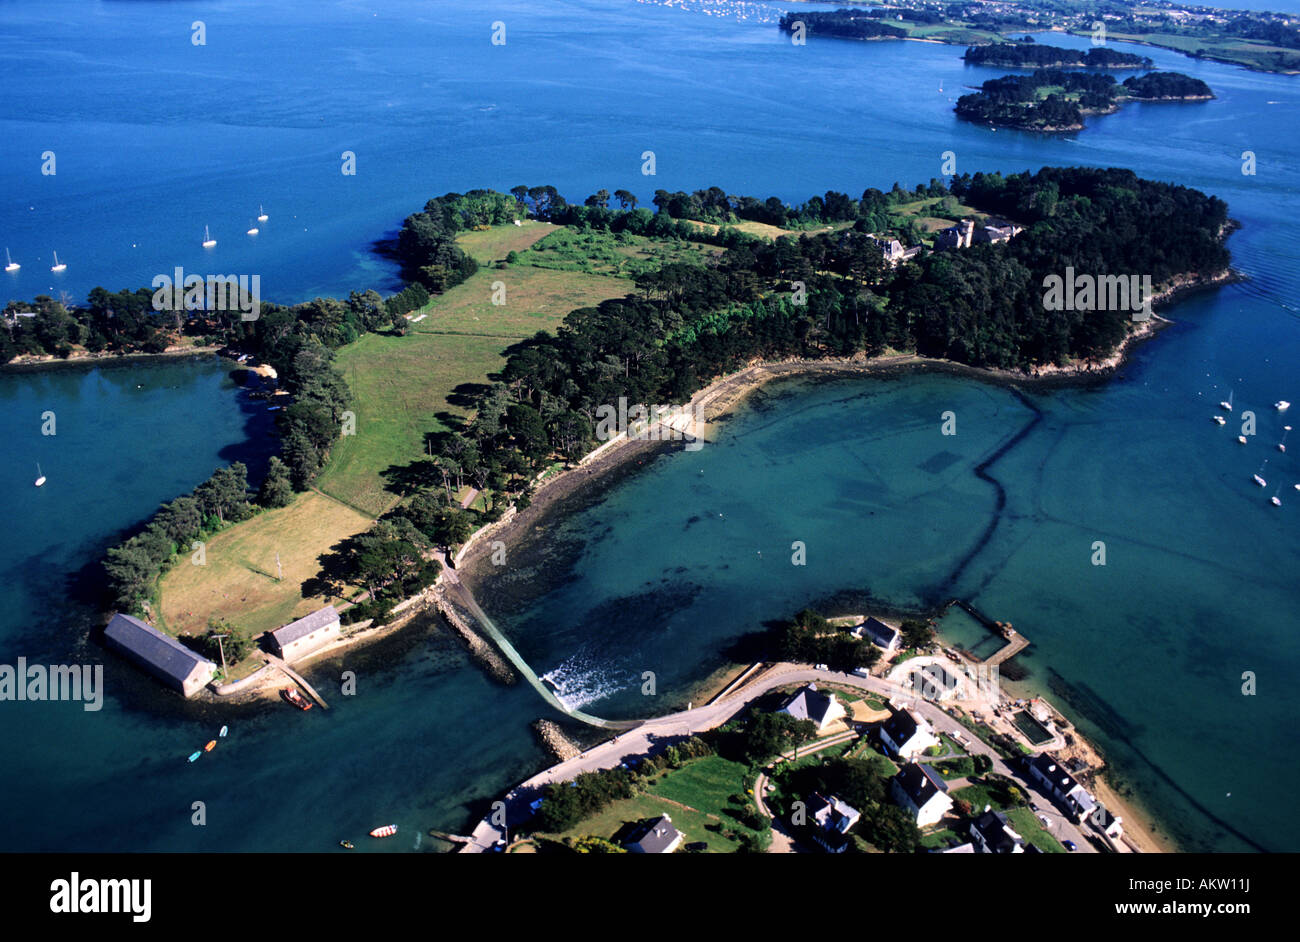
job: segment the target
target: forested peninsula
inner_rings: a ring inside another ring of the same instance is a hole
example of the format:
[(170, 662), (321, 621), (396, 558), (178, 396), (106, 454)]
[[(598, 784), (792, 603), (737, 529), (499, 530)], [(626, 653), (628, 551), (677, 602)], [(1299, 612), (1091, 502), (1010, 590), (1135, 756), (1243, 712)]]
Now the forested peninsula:
[[(249, 494), (243, 467), (221, 470), (192, 494), (174, 501), (105, 560), (115, 608), (141, 611), (181, 547), (260, 511), (293, 502), (327, 463), (353, 396), (333, 362), (336, 351), (370, 330), (401, 338), (410, 327), (402, 309), (432, 295), (422, 309), (437, 316), (437, 295), (478, 268), (457, 243), (458, 236), (530, 218), (562, 227), (596, 244), (634, 238), (714, 248), (649, 266), (635, 275), (630, 293), (570, 312), (556, 332), (544, 331), (509, 348), (504, 368), (470, 395), (469, 420), (460, 428), (428, 437), (428, 454), (388, 473), (406, 499), (382, 516), (374, 529), (340, 545), (321, 583), (365, 585), (370, 599), (348, 611), (349, 617), (383, 617), (394, 602), (436, 579), (439, 565), (425, 554), (432, 546), (452, 547), (512, 503), (525, 502), (541, 469), (581, 457), (597, 444), (596, 417), (601, 404), (682, 402), (716, 378), (763, 359), (840, 357), (900, 350), (978, 367), (1015, 371), (1093, 361), (1111, 354), (1133, 330), (1132, 309), (1058, 309), (1044, 302), (1044, 281), (1065, 271), (1148, 274), (1156, 288), (1218, 277), (1228, 268), (1226, 203), (1190, 188), (1142, 179), (1121, 169), (1046, 168), (1034, 173), (964, 175), (914, 188), (868, 189), (857, 198), (833, 191), (797, 204), (728, 195), (723, 189), (655, 193), (656, 213), (621, 190), (612, 209), (607, 190), (573, 205), (550, 186), (446, 194), (407, 219), (395, 247), (412, 284), (386, 301), (373, 291), (286, 307), (268, 306), (255, 322), (221, 312), (195, 312), (178, 328), (171, 313), (147, 310), (136, 292), (92, 292), (93, 303), (71, 310), (39, 298), (39, 321), (63, 326), (63, 339), (127, 310), (134, 312), (135, 335), (169, 337), (187, 328), (208, 333), (239, 354), (255, 353), (279, 372), (288, 405), (277, 412), (283, 450), (256, 495)], [(968, 235), (978, 222), (985, 239), (947, 245), (941, 232), (916, 224), (919, 213), (950, 212)], [(486, 497), (483, 511), (463, 509), (452, 500), (452, 481), (472, 481)], [(776, 239), (746, 233), (740, 226), (786, 227)], [(509, 280), (510, 257), (496, 265)]]

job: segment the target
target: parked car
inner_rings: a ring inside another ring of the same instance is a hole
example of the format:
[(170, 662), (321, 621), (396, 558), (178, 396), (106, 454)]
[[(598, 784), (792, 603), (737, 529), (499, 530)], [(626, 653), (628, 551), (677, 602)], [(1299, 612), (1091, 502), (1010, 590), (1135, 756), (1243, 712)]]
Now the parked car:
[(859, 677), (866, 678), (870, 677), (870, 669), (863, 667), (853, 669), (852, 674)]
[(1077, 850), (1077, 846), (1074, 842), (1069, 840), (1064, 840), (1063, 845), (1067, 851), (1073, 852)]
[(816, 670), (825, 671), (829, 670), (828, 664), (816, 664), (814, 666)]

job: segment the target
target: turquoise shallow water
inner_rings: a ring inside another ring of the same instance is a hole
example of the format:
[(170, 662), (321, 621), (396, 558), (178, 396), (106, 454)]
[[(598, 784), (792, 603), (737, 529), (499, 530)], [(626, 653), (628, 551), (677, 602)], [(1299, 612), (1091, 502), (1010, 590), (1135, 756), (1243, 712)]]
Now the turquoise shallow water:
[[(506, 3), (489, 17), (469, 3), (315, 4), (88, 4), (62, 0), (0, 6), (0, 231), (24, 269), (0, 281), (7, 296), (139, 285), (172, 268), (263, 273), (264, 297), (287, 301), (386, 283), (394, 274), (369, 246), (430, 196), (452, 189), (550, 182), (575, 199), (602, 186), (637, 192), (706, 186), (787, 198), (929, 179), (951, 148), (962, 171), (1076, 163), (1124, 166), (1220, 194), (1244, 226), (1229, 243), (1249, 282), (1187, 300), (1116, 381), (1102, 388), (1025, 394), (943, 375), (768, 387), (701, 452), (660, 459), (565, 520), (534, 551), (523, 547), (481, 600), (540, 671), (600, 715), (646, 713), (685, 699), (734, 637), (810, 603), (921, 605), (958, 593), (1032, 636), (1029, 684), (1048, 688), (1053, 668), (1116, 765), (1190, 847), (1292, 847), (1285, 734), (1295, 713), (1296, 496), (1276, 510), (1249, 481), (1267, 452), (1270, 483), (1300, 481), (1294, 457), (1270, 452), (1275, 398), (1296, 401), (1298, 254), (1295, 248), (1297, 82), (1151, 51), (1158, 64), (1207, 79), (1220, 98), (1203, 106), (1133, 106), (1061, 138), (994, 132), (956, 122), (948, 98), (997, 72), (966, 68), (952, 47), (821, 42), (795, 50), (771, 26), (650, 5), (596, 2)], [(311, 674), (323, 691), (337, 690), (340, 666), (358, 670), (358, 695), (304, 716), (274, 706), (228, 717), (181, 706), (132, 669), (85, 644), (87, 567), (123, 531), (236, 456), (255, 464), (271, 445), (266, 415), (242, 402), (218, 365), (205, 361), (0, 375), (5, 605), (0, 612), (0, 660), (77, 657), (106, 663), (110, 703), (94, 716), (72, 708), (0, 704), (0, 747), (14, 769), (0, 783), (0, 827), (11, 849), (320, 849), (392, 820), (409, 836), (362, 850), (409, 851), (423, 828), (459, 829), (490, 797), (546, 762), (527, 725), (547, 710), (530, 691), (493, 686), (446, 637), (420, 631)], [(1260, 415), (1260, 436), (1244, 449), (1208, 418), (1228, 390)], [(1031, 430), (988, 469), (1007, 499), (971, 470), (1038, 418)], [(183, 759), (227, 721), (231, 740), (192, 767)], [(256, 241), (240, 235), (259, 202), (273, 217)], [(654, 669), (660, 696), (647, 703), (632, 681)], [(541, 577), (529, 553), (545, 554), (569, 583)], [(206, 50), (186, 45), (195, 18), (210, 26)], [(70, 266), (57, 283), (42, 260), (55, 248)], [(1242, 670), (1259, 672), (1260, 696), (1238, 694)], [(487, 42), (492, 18), (509, 24), (506, 48)], [(357, 177), (338, 175), (338, 153), (357, 151)], [(57, 439), (39, 436), (41, 411), (59, 415)], [(203, 224), (213, 224), (219, 255), (197, 248)], [(43, 178), (36, 156), (56, 151), (59, 174)], [(788, 565), (793, 540), (808, 543), (808, 566)], [(1107, 542), (1108, 566), (1088, 565), (1093, 540)], [(938, 435), (943, 410), (958, 414), (958, 436)], [(643, 150), (657, 152), (658, 176), (639, 175)], [(210, 807), (205, 828), (190, 823), (194, 800)], [(1259, 173), (1240, 174), (1242, 151), (1257, 153)], [(30, 488), (38, 460), (51, 483)]]

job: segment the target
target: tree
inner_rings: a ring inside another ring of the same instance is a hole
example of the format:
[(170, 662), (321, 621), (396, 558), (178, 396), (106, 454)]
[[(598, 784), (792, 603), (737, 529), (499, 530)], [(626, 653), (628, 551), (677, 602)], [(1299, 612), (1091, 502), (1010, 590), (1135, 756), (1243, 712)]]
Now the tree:
[(606, 839), (592, 835), (585, 835), (574, 840), (572, 847), (576, 853), (621, 854), (626, 854), (627, 850)]
[(265, 508), (278, 508), (286, 506), (293, 500), (294, 494), (289, 468), (278, 456), (271, 456), (267, 473), (259, 489), (256, 502)]
[(637, 197), (629, 191), (625, 189), (619, 189), (614, 192), (613, 196), (623, 210), (635, 209), (637, 203)]
[(903, 644), (907, 648), (923, 649), (933, 643), (935, 635), (933, 627), (927, 622), (916, 619), (904, 619), (901, 624), (901, 635)]
[(131, 608), (146, 592), (149, 585), (158, 573), (158, 565), (138, 546), (129, 542), (125, 545), (108, 550), (103, 564), (114, 599), (117, 605), (123, 608)]

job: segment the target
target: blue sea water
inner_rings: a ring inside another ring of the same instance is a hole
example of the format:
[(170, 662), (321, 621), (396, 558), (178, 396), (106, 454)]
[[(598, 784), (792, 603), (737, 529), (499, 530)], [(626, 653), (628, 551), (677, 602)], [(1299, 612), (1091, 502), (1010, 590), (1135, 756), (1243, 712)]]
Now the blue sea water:
[[(800, 200), (813, 193), (928, 181), (951, 150), (961, 172), (1077, 163), (1122, 166), (1221, 195), (1243, 226), (1229, 244), (1248, 281), (1186, 300), (1116, 380), (1100, 388), (1025, 393), (942, 375), (783, 385), (764, 390), (704, 450), (661, 459), (568, 517), (536, 552), (567, 567), (527, 588), (486, 585), (481, 601), (535, 665), (596, 714), (646, 713), (640, 672), (656, 670), (664, 706), (683, 698), (737, 636), (805, 605), (858, 593), (903, 608), (959, 593), (1032, 637), (1030, 687), (1049, 690), (1052, 670), (1071, 686), (1072, 712), (1176, 837), (1195, 849), (1290, 848), (1299, 834), (1287, 817), (1288, 729), (1296, 710), (1296, 458), (1274, 451), (1276, 398), (1297, 401), (1298, 298), (1297, 81), (1144, 49), (1160, 66), (1206, 79), (1219, 97), (1203, 105), (1131, 105), (1073, 135), (1045, 137), (960, 124), (950, 110), (962, 88), (1000, 73), (964, 66), (953, 46), (816, 41), (794, 48), (772, 25), (782, 4), (748, 5), (722, 17), (647, 2), (468, 3), (18, 2), (0, 8), (0, 239), (24, 268), (0, 277), (6, 297), (139, 286), (172, 269), (262, 274), (263, 297), (284, 302), (396, 283), (394, 268), (370, 249), (429, 197), (450, 190), (552, 183), (573, 200), (602, 187), (638, 193), (719, 185), (731, 192)], [(77, 657), (105, 663), (110, 698), (99, 714), (72, 705), (0, 704), (0, 748), (11, 761), (0, 818), (10, 849), (317, 849), (392, 820), (409, 836), (381, 847), (409, 851), (427, 826), (458, 830), (484, 801), (546, 761), (527, 725), (547, 710), (528, 689), (496, 687), (442, 634), (417, 631), (346, 663), (359, 673), (357, 697), (330, 696), (331, 712), (254, 709), (235, 718), (184, 706), (84, 639), (86, 567), (126, 529), (236, 456), (255, 463), (273, 445), (264, 415), (249, 410), (216, 363), (191, 360), (0, 375), (5, 450), (0, 660)], [(1259, 434), (1244, 448), (1209, 419), (1226, 393), (1259, 416)], [(1031, 422), (1031, 430), (987, 469), (1007, 494), (999, 515), (995, 488), (972, 471)], [(1249, 479), (1266, 456), (1268, 481), (1292, 492), (1277, 509)], [(183, 759), (229, 721), (230, 741), (192, 766)], [(958, 436), (939, 437), (939, 413), (957, 413)], [(260, 203), (271, 217), (255, 238), (244, 235)], [(788, 565), (794, 539), (808, 543), (808, 566)], [(40, 414), (56, 412), (60, 434), (40, 436)], [(1257, 672), (1259, 695), (1241, 696), (1242, 672)], [(1107, 543), (1107, 566), (1089, 564), (1094, 541)], [(340, 174), (342, 151), (356, 153), (356, 176)], [(493, 20), (507, 24), (506, 45), (490, 44)], [(642, 176), (643, 151), (655, 151), (657, 175)], [(205, 22), (207, 45), (191, 44), (193, 21)], [(193, 801), (206, 802), (207, 825), (192, 824)], [(209, 254), (199, 246), (205, 224), (219, 243)], [(60, 277), (47, 270), (54, 250), (69, 267)], [(43, 152), (54, 151), (57, 174), (42, 175)], [(1256, 155), (1257, 173), (1242, 174), (1243, 151)], [(337, 664), (315, 678), (337, 690)], [(31, 488), (38, 460), (50, 483)]]

